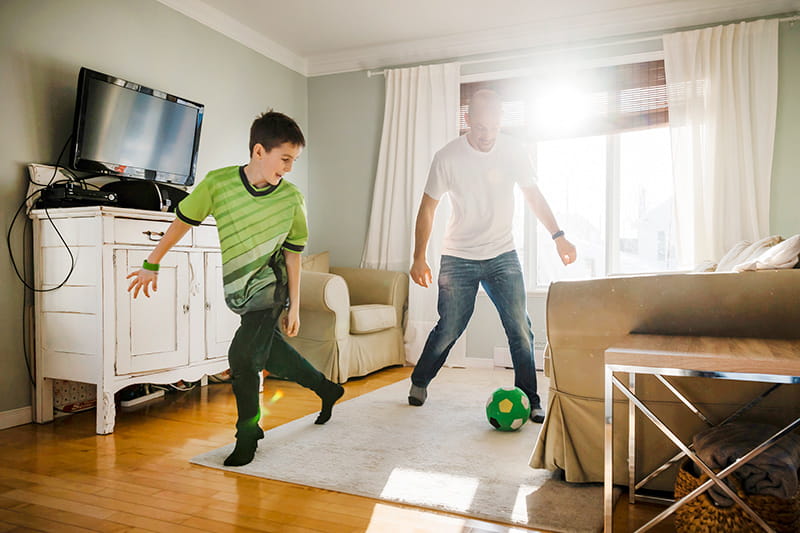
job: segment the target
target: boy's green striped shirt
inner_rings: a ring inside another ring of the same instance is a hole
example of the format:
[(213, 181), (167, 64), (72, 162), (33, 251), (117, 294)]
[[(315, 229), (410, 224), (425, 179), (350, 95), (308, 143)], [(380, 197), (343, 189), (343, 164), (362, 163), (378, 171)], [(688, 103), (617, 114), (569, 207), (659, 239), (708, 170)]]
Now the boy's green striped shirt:
[(215, 218), (221, 247), (225, 298), (228, 306), (238, 314), (284, 305), (286, 297), (286, 271), (282, 250), (298, 253), (302, 252), (307, 242), (308, 234), (304, 200), (301, 192), (291, 183), (283, 180), (276, 186), (256, 188), (249, 183), (242, 167), (232, 166), (209, 172), (190, 194), (179, 203), (176, 210), (177, 217), (188, 224), (199, 225), (209, 214)]

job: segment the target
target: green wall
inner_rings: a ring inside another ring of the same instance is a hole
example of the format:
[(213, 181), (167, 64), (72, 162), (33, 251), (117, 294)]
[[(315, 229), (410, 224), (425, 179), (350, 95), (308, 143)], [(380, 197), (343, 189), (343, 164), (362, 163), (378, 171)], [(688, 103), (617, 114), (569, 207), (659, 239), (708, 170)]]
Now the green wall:
[(800, 21), (782, 23), (780, 27), (779, 48), (779, 89), (772, 179), (770, 225), (771, 233), (788, 237), (800, 232), (800, 158), (800, 71)]
[(310, 126), (309, 131), (310, 158), (308, 207), (310, 233), (309, 252), (331, 250), (331, 264), (338, 266), (359, 266), (365, 241), (380, 143), (384, 103), (384, 76), (367, 77), (365, 71), (336, 75), (310, 78), (308, 85)]
[[(293, 116), (306, 131), (308, 126), (307, 79), (154, 0), (1, 0), (0, 5), (0, 114), (3, 124), (0, 136), (0, 209), (4, 236), (26, 189), (26, 164), (54, 162), (71, 131), (78, 68), (85, 66), (197, 101), (206, 105), (198, 161), (199, 176), (216, 167), (247, 162), (249, 125), (258, 114), (271, 107)], [(0, 284), (4, 301), (0, 308), (0, 368), (0, 413), (31, 405), (29, 382), (22, 354), (22, 286), (13, 271), (9, 260), (0, 261)], [(308, 188), (308, 158), (300, 158), (291, 177), (305, 192)], [(15, 250), (21, 247), (21, 235), (15, 231)]]

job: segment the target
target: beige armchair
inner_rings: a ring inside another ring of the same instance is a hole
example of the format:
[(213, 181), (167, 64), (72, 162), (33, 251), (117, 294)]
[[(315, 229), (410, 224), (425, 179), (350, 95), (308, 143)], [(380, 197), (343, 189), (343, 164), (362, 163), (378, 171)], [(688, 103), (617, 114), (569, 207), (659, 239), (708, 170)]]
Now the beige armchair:
[(328, 253), (304, 257), (301, 278), (300, 330), (297, 336), (288, 340), (300, 353), (329, 379), (339, 383), (345, 383), (349, 378), (363, 376), (386, 367), (405, 364), (404, 343), (403, 339), (408, 296), (408, 277), (407, 273), (368, 269), (328, 267)]

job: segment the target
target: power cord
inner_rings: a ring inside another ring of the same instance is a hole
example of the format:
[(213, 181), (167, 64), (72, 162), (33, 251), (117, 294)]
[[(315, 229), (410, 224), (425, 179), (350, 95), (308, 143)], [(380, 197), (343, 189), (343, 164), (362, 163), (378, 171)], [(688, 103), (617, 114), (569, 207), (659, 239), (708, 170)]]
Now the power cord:
[[(36, 385), (29, 352), (28, 339), (28, 330), (26, 316), (27, 305), (30, 293), (54, 291), (64, 286), (72, 275), (75, 267), (75, 258), (69, 246), (52, 219), (46, 206), (43, 206), (47, 217), (70, 256), (70, 267), (65, 279), (55, 286), (47, 289), (38, 289), (27, 281), (25, 244), (26, 240), (26, 231), (31, 223), (29, 217), (30, 210), (26, 210), (25, 215), (26, 220), (23, 224), (22, 241), (22, 259), (23, 265), (21, 274), (14, 256), (11, 240), (12, 233), (17, 219), (29, 200), (40, 194), (43, 189), (37, 189), (26, 196), (13, 217), (7, 233), (7, 246), (11, 262), (16, 275), (23, 285), (22, 325), (23, 339), (23, 353), (30, 382), (34, 389)], [(72, 138), (71, 134), (61, 149), (52, 174), (46, 186), (51, 187), (56, 184), (71, 181), (69, 180), (55, 180), (64, 153)], [(32, 179), (29, 174), (28, 179), (33, 185), (42, 186)], [(74, 179), (74, 174), (70, 173)]]

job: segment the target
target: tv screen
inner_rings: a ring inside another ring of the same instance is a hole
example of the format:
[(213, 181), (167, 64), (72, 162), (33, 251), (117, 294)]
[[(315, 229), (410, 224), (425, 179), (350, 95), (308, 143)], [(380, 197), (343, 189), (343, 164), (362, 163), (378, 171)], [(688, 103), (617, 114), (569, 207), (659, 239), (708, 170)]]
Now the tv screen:
[(74, 121), (72, 149), (72, 167), (77, 170), (120, 177), (144, 179), (182, 185), (192, 185), (195, 177), (197, 156), (204, 105), (83, 67), (80, 71)]

